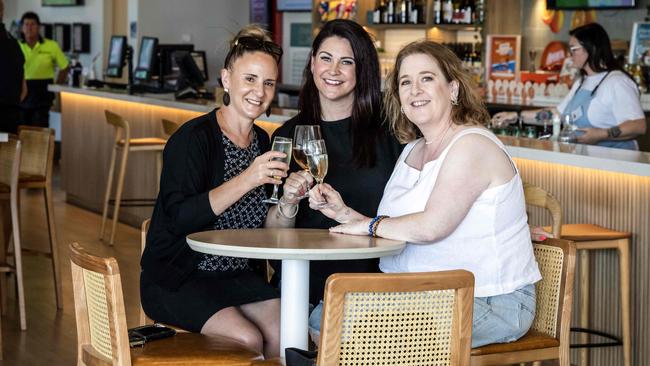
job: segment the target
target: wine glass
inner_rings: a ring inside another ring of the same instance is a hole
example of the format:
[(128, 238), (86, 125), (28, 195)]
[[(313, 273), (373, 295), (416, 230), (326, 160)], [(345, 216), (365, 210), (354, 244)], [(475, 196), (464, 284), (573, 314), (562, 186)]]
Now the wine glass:
[[(309, 172), (309, 168), (306, 153), (307, 144), (309, 141), (321, 139), (320, 126), (316, 125), (297, 125), (294, 132), (293, 158), (302, 169)], [(303, 195), (299, 197), (300, 199), (308, 197), (308, 189)]]
[[(323, 139), (309, 141), (307, 144), (306, 155), (310, 174), (316, 180), (316, 184), (322, 184), (323, 181), (327, 173), (328, 167), (328, 159), (327, 150)], [(316, 208), (322, 208), (328, 205), (324, 202), (316, 205)]]
[[(292, 139), (283, 137), (276, 136), (273, 141), (272, 148), (273, 151), (277, 151), (285, 153), (287, 155), (283, 158), (274, 158), (271, 160), (278, 161), (284, 161), (287, 165), (290, 161), (292, 153)], [(278, 191), (278, 185), (274, 184), (273, 192), (271, 197), (263, 201), (264, 203), (273, 204), (279, 204)], [(281, 178), (275, 175), (274, 178), (279, 179)]]

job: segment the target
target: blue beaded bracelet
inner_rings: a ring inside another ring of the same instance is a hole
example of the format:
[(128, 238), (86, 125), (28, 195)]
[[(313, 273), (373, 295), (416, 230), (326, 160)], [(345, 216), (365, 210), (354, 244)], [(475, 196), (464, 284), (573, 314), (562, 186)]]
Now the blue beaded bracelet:
[(379, 216), (374, 217), (371, 221), (368, 227), (368, 235), (370, 236), (374, 236), (374, 234), (373, 227), (376, 222), (381, 216), (382, 215), (377, 215)]

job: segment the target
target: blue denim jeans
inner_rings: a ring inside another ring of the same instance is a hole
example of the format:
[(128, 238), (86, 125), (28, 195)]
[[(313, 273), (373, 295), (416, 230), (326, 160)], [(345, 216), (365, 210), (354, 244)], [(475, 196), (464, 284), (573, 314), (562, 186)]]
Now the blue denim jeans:
[[(472, 330), (472, 348), (494, 343), (505, 343), (515, 341), (527, 333), (535, 317), (536, 300), (535, 285), (529, 284), (509, 294), (487, 297), (476, 297), (474, 300)], [(321, 301), (312, 312), (309, 318), (310, 334), (319, 336), (323, 305)]]

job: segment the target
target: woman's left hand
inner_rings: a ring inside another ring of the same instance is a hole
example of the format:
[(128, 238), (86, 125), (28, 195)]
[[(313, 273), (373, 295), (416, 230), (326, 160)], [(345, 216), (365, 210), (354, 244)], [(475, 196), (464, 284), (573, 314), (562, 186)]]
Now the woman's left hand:
[(330, 228), (329, 231), (334, 233), (338, 233), (354, 235), (369, 235), (368, 228), (370, 223), (372, 219), (368, 218), (368, 219), (357, 220)]
[(577, 136), (577, 142), (583, 144), (595, 144), (600, 141), (604, 140), (608, 138), (607, 131), (606, 129), (594, 128), (581, 128), (576, 130), (583, 132)]
[(543, 241), (547, 239), (548, 238), (553, 238), (553, 234), (545, 231), (544, 228), (535, 226), (530, 226), (531, 239), (534, 241)]

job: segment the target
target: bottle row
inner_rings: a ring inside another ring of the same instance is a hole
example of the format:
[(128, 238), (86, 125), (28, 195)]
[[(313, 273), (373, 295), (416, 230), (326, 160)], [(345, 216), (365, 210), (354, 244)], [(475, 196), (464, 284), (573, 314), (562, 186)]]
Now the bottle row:
[[(376, 0), (375, 7), (372, 13), (372, 24), (427, 24), (426, 11), (427, 9), (426, 0)], [(483, 23), (485, 14), (484, 7), (484, 0), (434, 0), (432, 6), (433, 11), (432, 16), (432, 22), (435, 24), (451, 24), (478, 25)]]
[(426, 18), (425, 14), (426, 8), (425, 0), (390, 0), (386, 1), (382, 0), (377, 0), (374, 8), (372, 19), (373, 24), (426, 24)]

